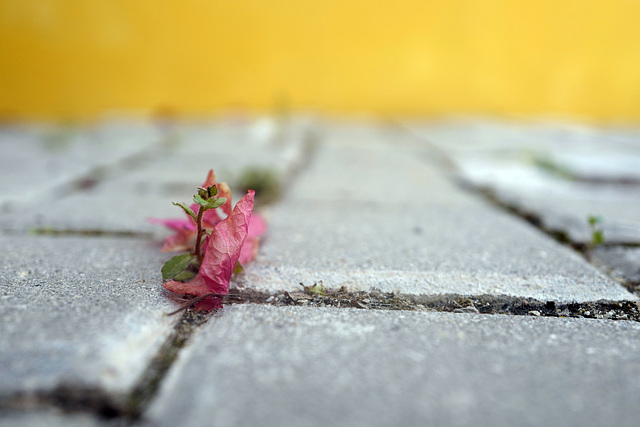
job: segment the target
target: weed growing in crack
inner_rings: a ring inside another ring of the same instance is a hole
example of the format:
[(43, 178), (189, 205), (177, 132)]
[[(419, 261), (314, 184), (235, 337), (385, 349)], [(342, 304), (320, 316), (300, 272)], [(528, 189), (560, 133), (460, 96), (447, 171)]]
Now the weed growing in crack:
[(282, 186), (280, 180), (276, 171), (268, 168), (254, 168), (247, 168), (242, 174), (239, 181), (240, 188), (244, 190), (253, 189), (260, 197), (260, 203), (267, 204), (272, 203), (280, 198), (282, 191)]
[(591, 230), (591, 237), (590, 248), (592, 249), (601, 244), (604, 243), (604, 234), (602, 228), (603, 218), (599, 216), (594, 216), (590, 215), (588, 218), (588, 222)]
[(196, 296), (184, 309), (193, 306), (200, 311), (223, 307), (221, 297), (228, 294), (230, 278), (234, 272), (241, 272), (244, 264), (251, 262), (256, 256), (259, 245), (260, 237), (266, 230), (266, 224), (260, 216), (253, 213), (255, 191), (251, 190), (232, 209), (230, 188), (225, 182), (218, 183), (211, 169), (204, 183), (193, 196), (194, 203), (190, 207), (183, 203), (173, 202), (186, 213), (187, 219), (151, 220), (153, 222), (165, 225), (176, 233), (164, 240), (163, 251), (189, 251), (175, 256), (166, 262), (162, 268), (163, 286), (172, 292)]

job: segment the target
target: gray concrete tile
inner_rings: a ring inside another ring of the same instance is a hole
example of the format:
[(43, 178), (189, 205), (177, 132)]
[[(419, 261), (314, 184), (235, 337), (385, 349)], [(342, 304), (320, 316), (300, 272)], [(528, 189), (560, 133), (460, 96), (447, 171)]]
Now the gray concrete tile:
[(615, 279), (628, 284), (636, 289), (636, 291), (640, 291), (640, 247), (605, 247), (601, 246), (595, 248), (592, 254), (592, 258), (593, 262)]
[(435, 168), (427, 166), (424, 161), (393, 145), (393, 139), (388, 139), (386, 146), (379, 135), (371, 138), (372, 144), (354, 147), (350, 144), (343, 147), (338, 141), (347, 136), (339, 134), (328, 134), (318, 149), (314, 161), (305, 170), (289, 192), (289, 198), (297, 200), (322, 201), (364, 202), (377, 203), (381, 206), (408, 205), (423, 205), (427, 203), (452, 204), (464, 204), (470, 199)]
[(7, 398), (19, 394), (50, 391), (61, 385), (101, 389), (119, 398), (130, 390), (170, 332), (176, 319), (163, 316), (178, 304), (169, 301), (161, 290), (160, 268), (167, 255), (159, 253), (158, 248), (148, 241), (133, 239), (9, 236), (2, 236), (0, 240), (0, 363), (0, 397)]
[[(524, 222), (490, 206), (452, 184), (437, 168), (428, 165), (409, 151), (393, 146), (396, 141), (392, 136), (356, 128), (358, 132), (330, 128), (324, 130), (324, 138), (313, 162), (307, 167), (282, 203), (267, 213), (270, 228), (256, 261), (239, 280), (238, 285), (271, 291), (299, 289), (299, 281), (308, 284), (322, 280), (326, 286), (337, 288), (345, 286), (351, 290), (369, 290), (373, 288), (412, 294), (433, 295), (450, 293), (468, 295), (505, 295), (567, 302), (635, 298), (620, 286), (598, 272), (570, 250), (563, 248)], [(345, 147), (336, 141), (352, 141)], [(373, 143), (366, 145), (369, 134)]]
[(538, 217), (545, 228), (563, 232), (574, 242), (587, 243), (591, 240), (591, 231), (587, 221), (588, 215), (604, 216), (604, 235), (608, 243), (634, 243), (640, 241), (640, 187), (629, 183), (640, 181), (640, 145), (638, 134), (621, 130), (563, 124), (525, 123), (461, 122), (409, 128), (415, 133), (451, 157), (463, 179), (477, 187), (491, 190), (501, 202)]
[(159, 395), (143, 418), (142, 425), (166, 426), (183, 425), (339, 426), (428, 425), (534, 426), (541, 425), (600, 426), (604, 425), (635, 426), (640, 415), (637, 396), (640, 391), (639, 375), (640, 325), (632, 322), (436, 313), (288, 307), (284, 308), (246, 305), (227, 308), (203, 328), (180, 356), (163, 384)]
[[(309, 125), (305, 123), (295, 123), (287, 129), (282, 139), (277, 139), (253, 136), (251, 125), (231, 127), (214, 123), (188, 132), (176, 144), (156, 149), (132, 169), (125, 169), (117, 176), (108, 178), (86, 191), (78, 191), (41, 203), (38, 199), (26, 197), (12, 206), (6, 206), (0, 212), (0, 223), (5, 230), (29, 230), (33, 228), (47, 228), (67, 230), (93, 230), (127, 232), (162, 233), (159, 226), (150, 224), (147, 219), (151, 217), (160, 218), (183, 217), (182, 212), (170, 203), (174, 201), (190, 202), (196, 187), (202, 184), (209, 169), (215, 169), (219, 181), (227, 181), (235, 189), (236, 201), (241, 197), (237, 188), (243, 172), (252, 168), (260, 168), (271, 171), (282, 179), (293, 170), (302, 159), (304, 149), (303, 144)], [(208, 145), (203, 141), (208, 138), (212, 138), (212, 143)]]
[(0, 206), (18, 204), (28, 198), (34, 197), (41, 200), (53, 190), (85, 176), (97, 168), (109, 166), (139, 153), (158, 142), (161, 137), (159, 130), (153, 126), (116, 123), (112, 123), (108, 126), (78, 126), (70, 127), (37, 125), (5, 127), (0, 128), (0, 148), (3, 154), (0, 162)]
[(30, 412), (8, 411), (0, 413), (0, 427), (41, 427), (45, 426), (50, 427), (116, 427), (125, 424), (120, 424), (114, 421), (107, 421), (96, 418), (88, 414), (68, 414), (58, 411), (41, 411)]
[(572, 242), (589, 243), (593, 237), (588, 221), (589, 216), (599, 216), (603, 218), (602, 229), (607, 243), (631, 243), (640, 242), (640, 187), (630, 185), (598, 184), (562, 179), (551, 175), (529, 165), (518, 164), (487, 160), (467, 160), (459, 162), (462, 178), (473, 186), (491, 191), (501, 203), (514, 207), (523, 212), (536, 216), (546, 229), (565, 232)]
[(332, 288), (346, 287), (351, 290), (380, 290), (422, 295), (457, 294), (468, 295), (500, 295), (558, 301), (631, 300), (637, 298), (599, 272), (571, 250), (561, 246), (521, 220), (480, 202), (468, 203), (462, 207), (425, 204), (421, 206), (387, 206), (378, 204), (329, 202), (298, 202), (288, 201), (267, 212), (269, 229), (256, 260), (239, 279), (236, 286), (269, 290), (300, 290), (299, 281), (309, 285), (319, 281)]

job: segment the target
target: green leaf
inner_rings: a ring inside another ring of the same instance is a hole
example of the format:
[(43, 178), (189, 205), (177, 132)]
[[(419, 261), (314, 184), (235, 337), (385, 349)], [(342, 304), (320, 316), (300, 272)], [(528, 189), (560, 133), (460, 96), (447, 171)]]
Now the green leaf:
[(209, 206), (210, 209), (214, 209), (219, 207), (223, 205), (226, 201), (227, 199), (223, 197), (217, 197), (214, 199), (210, 199), (209, 202), (211, 202)]
[(203, 200), (207, 200), (217, 195), (218, 191), (218, 187), (214, 185), (206, 188), (200, 187), (197, 188), (197, 193)]
[(208, 201), (203, 199), (203, 197), (198, 194), (195, 194), (193, 197), (194, 201), (201, 206), (205, 207), (208, 205)]
[(588, 221), (589, 223), (592, 227), (603, 222), (603, 218), (600, 216), (595, 216), (591, 215), (588, 217)]
[(326, 294), (326, 289), (322, 281), (320, 281), (315, 283), (311, 286), (303, 286), (306, 293), (314, 295), (325, 296)]
[(220, 206), (226, 202), (226, 198), (213, 197), (205, 201), (199, 194), (194, 194), (194, 200), (197, 204), (201, 206), (206, 210), (210, 209), (214, 209)]
[(175, 277), (184, 271), (195, 257), (189, 253), (180, 255), (176, 255), (165, 263), (161, 270), (162, 274), (164, 280), (168, 280)]
[(233, 271), (233, 274), (238, 274), (244, 272), (244, 268), (240, 262), (236, 262), (236, 264)]
[(172, 202), (173, 205), (178, 206), (181, 208), (190, 216), (197, 222), (197, 216), (193, 211), (192, 209), (187, 206), (183, 203), (177, 202)]
[(604, 235), (602, 231), (600, 230), (595, 230), (592, 235), (592, 241), (593, 245), (598, 245), (604, 243)]
[(189, 269), (183, 271), (174, 277), (173, 280), (184, 282), (189, 280), (195, 277), (197, 273)]

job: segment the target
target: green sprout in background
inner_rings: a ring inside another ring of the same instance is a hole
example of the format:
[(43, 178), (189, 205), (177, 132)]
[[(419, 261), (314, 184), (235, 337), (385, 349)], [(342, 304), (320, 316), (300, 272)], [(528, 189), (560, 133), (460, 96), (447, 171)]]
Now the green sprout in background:
[(543, 171), (549, 174), (554, 175), (562, 179), (569, 180), (575, 180), (576, 178), (572, 171), (570, 169), (554, 160), (551, 156), (543, 154), (533, 154), (532, 159), (533, 164), (538, 168)]
[(269, 204), (278, 200), (281, 194), (281, 184), (277, 173), (275, 170), (266, 168), (252, 167), (253, 168), (247, 168), (241, 175), (238, 182), (239, 189), (243, 192), (249, 189), (255, 190), (258, 199), (261, 204)]
[(600, 216), (596, 216), (590, 215), (588, 218), (588, 222), (591, 229), (591, 247), (593, 248), (599, 245), (604, 243), (604, 234), (602, 228), (603, 218)]

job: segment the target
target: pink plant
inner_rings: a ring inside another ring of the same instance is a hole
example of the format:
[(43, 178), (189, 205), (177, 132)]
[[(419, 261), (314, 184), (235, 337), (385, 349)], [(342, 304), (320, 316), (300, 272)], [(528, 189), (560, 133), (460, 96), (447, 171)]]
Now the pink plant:
[[(261, 235), (266, 231), (266, 223), (262, 217), (252, 213), (255, 193), (252, 189), (236, 204), (235, 208), (231, 209), (231, 191), (226, 183), (217, 183), (212, 169), (194, 197), (195, 204), (189, 207), (181, 203), (173, 203), (183, 209), (188, 218), (163, 220), (151, 218), (152, 222), (162, 224), (176, 232), (165, 239), (162, 251), (184, 251), (193, 248), (189, 253), (173, 256), (162, 268), (164, 287), (176, 293), (194, 295), (199, 302), (196, 308), (203, 309), (218, 308), (222, 306), (220, 297), (228, 293), (230, 278), (235, 270), (252, 261), (256, 256)], [(218, 209), (227, 217), (221, 219)]]

